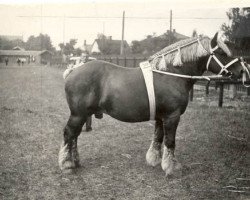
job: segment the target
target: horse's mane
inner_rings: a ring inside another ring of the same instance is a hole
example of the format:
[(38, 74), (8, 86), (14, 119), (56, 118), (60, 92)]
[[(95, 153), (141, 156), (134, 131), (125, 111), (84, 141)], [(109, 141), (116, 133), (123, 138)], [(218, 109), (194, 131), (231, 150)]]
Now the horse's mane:
[[(175, 62), (176, 56), (180, 56), (181, 63), (194, 62), (198, 60), (201, 57), (209, 54), (210, 38), (206, 37), (208, 36), (205, 36), (201, 37), (195, 37), (182, 40), (168, 46), (156, 53), (152, 56), (149, 59), (153, 68), (159, 69), (159, 65), (164, 55), (166, 66), (173, 65), (175, 66)], [(180, 46), (180, 51), (178, 55), (178, 49)], [(198, 42), (198, 38), (200, 42), (199, 44)]]

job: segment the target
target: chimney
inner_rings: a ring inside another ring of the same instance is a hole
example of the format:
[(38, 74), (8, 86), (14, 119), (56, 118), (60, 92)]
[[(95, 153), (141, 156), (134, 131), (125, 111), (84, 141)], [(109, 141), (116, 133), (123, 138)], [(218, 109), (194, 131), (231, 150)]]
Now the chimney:
[(173, 29), (173, 33), (176, 33), (176, 31), (177, 30)]
[(112, 36), (109, 36), (109, 40), (112, 40)]
[(86, 46), (86, 40), (84, 40), (84, 46)]

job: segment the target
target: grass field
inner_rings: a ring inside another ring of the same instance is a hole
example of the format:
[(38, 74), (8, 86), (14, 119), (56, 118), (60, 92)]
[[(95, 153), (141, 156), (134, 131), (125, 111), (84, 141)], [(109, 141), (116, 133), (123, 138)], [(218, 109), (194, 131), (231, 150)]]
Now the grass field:
[(230, 199), (245, 200), (250, 199), (250, 150), (249, 146), (250, 136), (250, 100), (243, 94), (236, 100), (232, 101), (225, 97), (224, 108), (218, 109), (217, 104), (217, 92), (213, 90), (210, 97), (204, 98), (203, 91), (195, 90), (194, 101), (190, 103), (186, 112), (182, 117), (177, 132), (177, 142), (176, 155), (183, 166), (182, 173), (172, 178), (166, 178), (160, 166), (154, 168), (146, 165), (145, 156), (154, 128), (152, 122), (138, 123), (133, 124), (123, 123), (106, 116), (101, 120), (93, 119), (93, 132), (83, 132), (79, 137), (79, 150), (82, 167), (77, 170), (75, 174), (69, 175), (61, 174), (57, 161), (59, 148), (62, 138), (62, 131), (69, 115), (69, 112), (64, 95), (64, 82), (61, 69), (45, 67), (0, 67), (0, 199), (51, 199), (70, 200), (84, 199), (89, 200), (106, 199), (151, 200), (166, 199), (189, 200), (204, 199), (215, 200)]

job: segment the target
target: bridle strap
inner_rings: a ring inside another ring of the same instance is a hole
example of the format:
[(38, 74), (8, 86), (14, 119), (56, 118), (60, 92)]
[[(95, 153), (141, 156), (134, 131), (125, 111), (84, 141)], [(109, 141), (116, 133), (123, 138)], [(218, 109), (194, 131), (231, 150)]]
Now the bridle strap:
[(213, 52), (219, 48), (217, 44), (214, 48), (213, 47), (212, 49), (210, 45), (210, 55), (209, 58), (207, 62), (206, 69), (208, 70), (212, 57), (213, 58), (221, 68), (220, 72), (217, 74), (220, 75), (224, 72), (228, 73), (229, 71), (226, 69), (236, 62), (239, 61), (239, 58), (236, 58), (228, 63), (229, 64), (224, 65), (221, 63), (219, 59), (215, 56)]
[(245, 75), (243, 72), (242, 83), (245, 87), (250, 87), (250, 85), (246, 85), (245, 83), (246, 79), (246, 76), (247, 74), (250, 80), (250, 73), (247, 67), (246, 66), (245, 62), (244, 62), (242, 57), (240, 58), (241, 60), (241, 62), (240, 62), (244, 71), (245, 73), (246, 71)]

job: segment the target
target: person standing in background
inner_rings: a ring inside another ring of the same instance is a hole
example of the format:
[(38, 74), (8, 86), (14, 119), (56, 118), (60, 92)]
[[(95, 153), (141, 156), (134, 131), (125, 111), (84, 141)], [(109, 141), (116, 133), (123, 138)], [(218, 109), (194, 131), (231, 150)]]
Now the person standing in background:
[(6, 66), (8, 66), (8, 65), (9, 60), (7, 56), (5, 59)]

